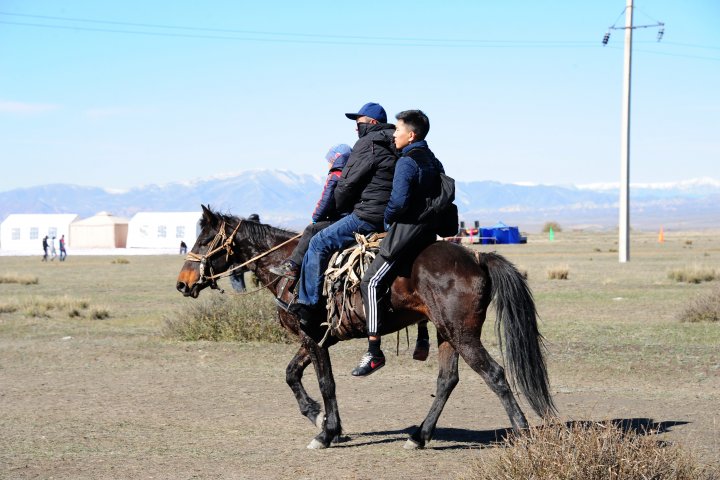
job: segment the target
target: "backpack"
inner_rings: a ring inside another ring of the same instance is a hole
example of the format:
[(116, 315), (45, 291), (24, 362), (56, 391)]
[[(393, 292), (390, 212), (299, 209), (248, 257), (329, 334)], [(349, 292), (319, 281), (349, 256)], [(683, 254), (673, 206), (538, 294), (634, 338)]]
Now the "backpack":
[(459, 221), (457, 206), (453, 203), (455, 198), (455, 181), (452, 177), (440, 172), (440, 191), (438, 196), (426, 200), (427, 204), (425, 210), (419, 215), (419, 220), (424, 223), (428, 223), (434, 225), (436, 234), (442, 237), (454, 236), (457, 234)]

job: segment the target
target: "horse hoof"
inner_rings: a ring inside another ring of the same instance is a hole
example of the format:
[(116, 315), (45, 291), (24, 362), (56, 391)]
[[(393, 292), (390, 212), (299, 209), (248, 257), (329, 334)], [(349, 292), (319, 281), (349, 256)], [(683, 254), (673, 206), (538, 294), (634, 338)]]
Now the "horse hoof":
[(322, 429), (324, 420), (324, 416), (321, 412), (316, 418), (315, 423), (316, 427), (320, 430)]
[(409, 450), (420, 449), (424, 448), (422, 447), (424, 446), (414, 441), (413, 439), (409, 438), (404, 445), (403, 448)]
[(323, 449), (327, 448), (324, 444), (316, 439), (314, 439), (308, 444), (307, 449)]

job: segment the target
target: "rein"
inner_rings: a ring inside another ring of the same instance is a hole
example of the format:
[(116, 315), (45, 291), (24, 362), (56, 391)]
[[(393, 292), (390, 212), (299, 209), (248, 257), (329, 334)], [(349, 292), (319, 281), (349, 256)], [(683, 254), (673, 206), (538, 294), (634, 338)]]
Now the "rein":
[(191, 252), (186, 255), (186, 261), (200, 262), (200, 283), (209, 280), (213, 285), (217, 285), (217, 279), (230, 276), (232, 272), (245, 266), (269, 254), (300, 237), (301, 233), (279, 244), (239, 265), (237, 265), (221, 273), (217, 274), (213, 272), (212, 266), (209, 267), (210, 275), (205, 275), (205, 269), (207, 265), (207, 260), (217, 253), (224, 249), (226, 252), (226, 260), (228, 260), (233, 253), (234, 238), (243, 220), (240, 220), (229, 237), (225, 232), (225, 228), (226, 224), (224, 220), (218, 232), (208, 248), (208, 252), (202, 255)]

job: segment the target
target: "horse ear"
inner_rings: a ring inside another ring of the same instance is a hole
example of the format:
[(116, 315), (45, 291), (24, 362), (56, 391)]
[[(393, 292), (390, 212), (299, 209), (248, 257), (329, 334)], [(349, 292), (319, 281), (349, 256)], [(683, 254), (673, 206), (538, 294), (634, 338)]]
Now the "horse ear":
[(205, 224), (212, 226), (216, 226), (217, 224), (217, 218), (210, 208), (205, 206), (201, 204), (201, 205), (203, 212), (203, 219)]

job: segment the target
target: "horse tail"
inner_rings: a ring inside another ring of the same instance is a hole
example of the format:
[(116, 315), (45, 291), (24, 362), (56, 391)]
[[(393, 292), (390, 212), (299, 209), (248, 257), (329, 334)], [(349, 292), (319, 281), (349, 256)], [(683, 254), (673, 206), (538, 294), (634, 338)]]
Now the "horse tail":
[(500, 349), (512, 382), (517, 385), (536, 413), (543, 418), (558, 413), (551, 396), (545, 360), (543, 338), (538, 329), (537, 322), (537, 314), (532, 293), (525, 279), (512, 263), (499, 254), (493, 253), (478, 253), (478, 261), (486, 266), (491, 280), (491, 298), (495, 301), (496, 317), (495, 327)]

